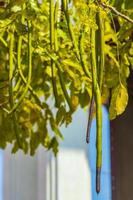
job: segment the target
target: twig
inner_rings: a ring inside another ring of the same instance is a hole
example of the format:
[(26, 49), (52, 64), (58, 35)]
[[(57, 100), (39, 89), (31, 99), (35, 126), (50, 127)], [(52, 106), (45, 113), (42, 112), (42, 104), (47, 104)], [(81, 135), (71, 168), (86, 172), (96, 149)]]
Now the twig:
[(132, 19), (129, 17), (120, 12), (115, 8), (102, 2), (99, 0), (98, 1), (99, 5), (104, 8), (107, 9), (109, 9), (118, 16), (133, 24), (133, 19)]

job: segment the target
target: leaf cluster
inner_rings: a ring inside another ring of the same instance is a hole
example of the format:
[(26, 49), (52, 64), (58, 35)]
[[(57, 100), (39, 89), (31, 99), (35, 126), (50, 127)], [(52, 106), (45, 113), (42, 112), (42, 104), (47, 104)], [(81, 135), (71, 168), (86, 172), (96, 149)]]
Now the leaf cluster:
[[(16, 1), (12, 0), (0, 9), (0, 109), (0, 147), (5, 148), (8, 143), (12, 143), (14, 146), (12, 150), (15, 153), (18, 149), (22, 149), (26, 153), (33, 155), (40, 144), (47, 149), (52, 149), (56, 155), (58, 151), (58, 141), (63, 138), (59, 128), (63, 124), (67, 125), (72, 122), (72, 116), (78, 107), (85, 108), (90, 105), (90, 101), (92, 96), (91, 46), (90, 33), (91, 29), (99, 31), (96, 15), (101, 9), (104, 28), (104, 46), (105, 66), (103, 74), (103, 81), (101, 89), (102, 102), (107, 103), (110, 99), (110, 118), (113, 119), (124, 111), (128, 101), (127, 83), (126, 82), (130, 73), (130, 69), (133, 68), (133, 30), (132, 26), (119, 17), (115, 16), (109, 11), (103, 10), (97, 3), (82, 0), (66, 2), (67, 9), (57, 1), (53, 1), (53, 12), (51, 16), (50, 7), (50, 0), (44, 0), (40, 3), (36, 0), (22, 0)], [(128, 1), (112, 1), (109, 3), (132, 17), (133, 5), (130, 0), (130, 6)], [(31, 57), (32, 73), (30, 81), (29, 79), (29, 34), (31, 37)], [(10, 80), (11, 65), (10, 60), (11, 40), (12, 36), (14, 37), (12, 53), (12, 60), (13, 64), (12, 77)], [(21, 36), (22, 43), (20, 47), (20, 52), (18, 52), (19, 40)], [(97, 37), (97, 41), (96, 45), (99, 45)], [(99, 57), (96, 58), (98, 63)], [(30, 26), (27, 25), (30, 21)], [(15, 105), (16, 107), (12, 112)]]

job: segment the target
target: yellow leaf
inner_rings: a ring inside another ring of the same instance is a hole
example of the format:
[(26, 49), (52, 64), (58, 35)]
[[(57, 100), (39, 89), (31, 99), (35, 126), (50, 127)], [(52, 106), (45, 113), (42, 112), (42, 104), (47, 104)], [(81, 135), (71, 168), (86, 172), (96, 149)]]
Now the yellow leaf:
[(78, 96), (73, 95), (71, 98), (71, 101), (74, 109), (76, 109), (79, 103), (79, 99)]
[(110, 106), (109, 113), (110, 111), (110, 119), (115, 119), (116, 116), (122, 114), (124, 112), (126, 107), (128, 103), (128, 94), (127, 90), (124, 85), (121, 84), (119, 85), (113, 89), (112, 90), (112, 94)]
[(116, 101), (116, 105), (117, 115), (119, 115), (123, 113), (124, 112), (128, 102), (128, 95), (127, 90), (122, 84), (121, 86), (118, 93)]

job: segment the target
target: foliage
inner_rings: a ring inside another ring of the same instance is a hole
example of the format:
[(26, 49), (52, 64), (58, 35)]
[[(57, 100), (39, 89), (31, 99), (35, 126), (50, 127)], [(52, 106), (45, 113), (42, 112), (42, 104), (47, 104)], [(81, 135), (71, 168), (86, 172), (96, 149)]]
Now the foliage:
[(96, 129), (97, 133), (96, 144), (96, 149), (97, 153), (96, 160), (96, 191), (100, 192), (100, 176), (102, 164), (102, 104), (109, 103), (110, 119), (113, 119), (124, 112), (128, 102), (127, 79), (133, 67), (133, 3), (128, 0), (110, 0), (109, 2), (100, 0), (45, 0), (41, 1), (33, 0), (12, 0), (8, 1), (0, 2), (0, 95), (0, 147), (5, 148), (8, 142), (14, 145), (12, 151), (14, 154), (18, 149), (22, 149), (26, 153), (33, 155), (40, 144), (47, 149), (52, 149), (56, 155), (58, 151), (58, 143), (63, 137), (59, 129), (62, 124), (69, 125), (72, 121), (72, 116), (79, 106), (82, 108), (90, 107), (87, 131), (87, 142), (89, 142), (89, 134), (93, 115), (96, 115)]
[[(72, 120), (72, 115), (78, 107), (84, 108), (88, 106), (93, 95), (93, 89), (92, 62), (91, 56), (92, 52), (91, 31), (94, 30), (96, 34), (96, 63), (99, 68), (97, 71), (97, 77), (99, 78), (100, 71), (101, 47), (99, 47), (100, 33), (100, 28), (97, 16), (99, 12), (104, 28), (103, 38), (105, 65), (103, 71), (100, 88), (100, 94), (102, 99), (102, 103), (107, 103), (111, 98), (110, 107), (110, 117), (113, 119), (124, 111), (128, 101), (128, 94), (126, 81), (130, 73), (130, 68), (133, 68), (133, 33), (132, 24), (128, 23), (123, 19), (115, 15), (108, 9), (104, 9), (97, 2), (81, 0), (65, 1), (61, 4), (57, 1), (44, 0), (40, 3), (36, 0), (22, 0), (16, 1), (12, 0), (4, 6), (0, 8), (0, 104), (0, 147), (5, 148), (8, 142), (14, 144), (13, 151), (14, 152), (21, 148), (26, 153), (30, 152), (33, 155), (36, 149), (40, 144), (48, 149), (52, 149), (56, 155), (58, 148), (58, 141), (63, 137), (58, 128), (63, 124), (68, 125)], [(132, 18), (133, 12), (133, 3), (128, 0), (112, 0), (109, 3), (120, 11)]]

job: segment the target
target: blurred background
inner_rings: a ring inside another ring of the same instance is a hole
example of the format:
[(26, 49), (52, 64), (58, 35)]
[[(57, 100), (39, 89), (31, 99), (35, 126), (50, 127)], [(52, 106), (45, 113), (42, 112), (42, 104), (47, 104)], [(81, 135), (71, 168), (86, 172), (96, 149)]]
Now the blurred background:
[(36, 154), (32, 157), (19, 152), (14, 155), (11, 154), (11, 145), (4, 151), (0, 150), (0, 200), (98, 200), (111, 200), (111, 178), (110, 155), (110, 134), (108, 114), (106, 107), (103, 107), (103, 135), (103, 163), (102, 172), (101, 191), (99, 195), (96, 194), (95, 189), (95, 160), (96, 156), (95, 139), (95, 118), (93, 121), (91, 131), (91, 142), (88, 146), (85, 140), (86, 130), (86, 126), (88, 115), (88, 111), (79, 110), (75, 113), (73, 123), (66, 128), (62, 126), (62, 132), (64, 136), (64, 140), (60, 144), (60, 149), (57, 157), (55, 158), (52, 153), (47, 151), (41, 147), (38, 150)]

